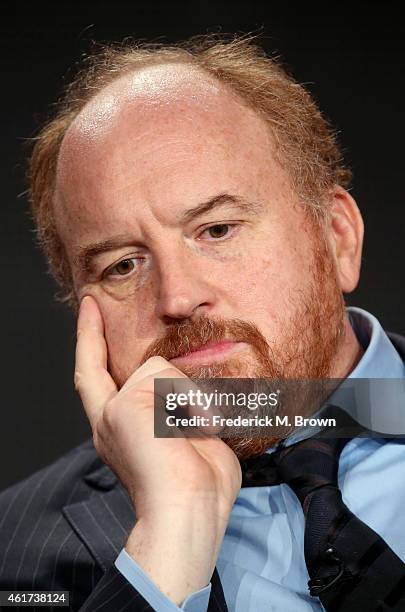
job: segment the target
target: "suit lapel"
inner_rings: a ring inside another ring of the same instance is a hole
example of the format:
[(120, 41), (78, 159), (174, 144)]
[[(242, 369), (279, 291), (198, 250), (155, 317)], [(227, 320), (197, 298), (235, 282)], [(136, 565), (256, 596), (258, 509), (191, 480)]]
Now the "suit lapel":
[(90, 499), (64, 506), (62, 512), (74, 530), (104, 571), (113, 563), (122, 549), (135, 523), (135, 513), (128, 494), (108, 466), (103, 464), (84, 477), (87, 484), (92, 489)]

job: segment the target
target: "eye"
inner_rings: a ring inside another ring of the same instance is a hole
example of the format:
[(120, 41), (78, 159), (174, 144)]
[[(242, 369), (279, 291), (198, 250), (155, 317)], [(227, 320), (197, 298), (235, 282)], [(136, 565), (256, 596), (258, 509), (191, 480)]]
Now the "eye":
[(135, 268), (135, 262), (138, 258), (130, 258), (122, 260), (106, 271), (106, 276), (126, 276), (130, 274)]
[(221, 239), (230, 237), (233, 233), (236, 228), (236, 224), (222, 223), (224, 224), (219, 224), (213, 225), (207, 228), (200, 234), (199, 238), (204, 236), (208, 234), (208, 240), (216, 241)]

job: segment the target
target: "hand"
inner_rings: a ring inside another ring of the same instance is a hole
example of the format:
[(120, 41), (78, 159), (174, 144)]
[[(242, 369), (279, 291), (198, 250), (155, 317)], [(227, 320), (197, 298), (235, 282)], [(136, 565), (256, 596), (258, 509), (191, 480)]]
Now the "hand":
[(192, 592), (206, 586), (210, 580), (232, 507), (241, 485), (241, 472), (237, 457), (220, 438), (184, 438), (177, 429), (175, 438), (154, 438), (154, 378), (169, 378), (183, 382), (188, 377), (162, 357), (151, 357), (131, 375), (119, 391), (107, 370), (107, 351), (102, 317), (95, 300), (87, 295), (81, 303), (78, 321), (75, 378), (75, 385), (80, 395), (92, 428), (94, 445), (102, 460), (111, 467), (127, 490), (136, 508), (137, 522), (126, 544), (126, 549), (166, 595), (179, 604)]

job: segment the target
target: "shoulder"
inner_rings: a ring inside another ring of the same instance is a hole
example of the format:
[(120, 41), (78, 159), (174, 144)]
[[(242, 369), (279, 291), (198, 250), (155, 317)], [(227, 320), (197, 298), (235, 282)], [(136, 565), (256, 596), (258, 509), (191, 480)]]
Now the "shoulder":
[(77, 502), (87, 502), (93, 493), (92, 489), (86, 482), (87, 474), (106, 467), (98, 457), (91, 438), (62, 455), (58, 459), (0, 493), (0, 575), (0, 589), (69, 590), (76, 596), (79, 586), (72, 586), (77, 566), (79, 575), (91, 583), (97, 573), (94, 560), (85, 545), (64, 516), (64, 509)]
[(2, 517), (1, 525), (8, 516), (23, 512), (29, 506), (31, 510), (36, 506), (46, 504), (50, 494), (55, 505), (59, 507), (64, 504), (74, 486), (78, 484), (87, 473), (99, 465), (103, 465), (95, 450), (91, 438), (76, 447), (68, 451), (53, 462), (24, 479), (9, 487), (0, 493), (0, 517)]

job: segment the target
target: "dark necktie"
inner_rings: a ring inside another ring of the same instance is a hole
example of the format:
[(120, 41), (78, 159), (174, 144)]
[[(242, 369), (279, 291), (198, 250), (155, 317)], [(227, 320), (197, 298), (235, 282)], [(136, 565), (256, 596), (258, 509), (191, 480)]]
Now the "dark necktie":
[[(332, 431), (325, 430), (321, 435), (303, 440), (273, 453), (242, 461), (242, 486), (269, 486), (282, 483), (288, 484), (297, 496), (302, 506), (305, 518), (304, 555), (310, 579), (308, 585), (311, 596), (318, 596), (328, 612), (350, 612), (405, 611), (405, 565), (380, 536), (351, 512), (344, 503), (338, 484), (338, 468), (340, 455), (345, 445), (351, 438), (328, 437)], [(335, 416), (338, 423), (346, 425), (345, 433), (355, 423), (344, 411), (334, 406), (327, 406), (327, 417)]]

